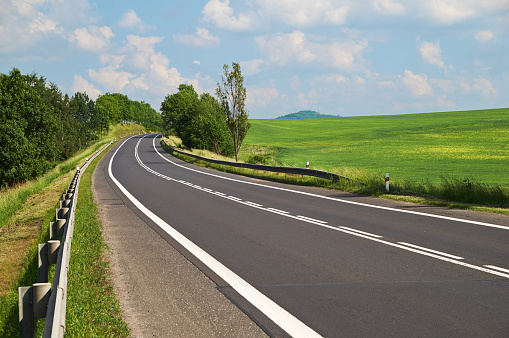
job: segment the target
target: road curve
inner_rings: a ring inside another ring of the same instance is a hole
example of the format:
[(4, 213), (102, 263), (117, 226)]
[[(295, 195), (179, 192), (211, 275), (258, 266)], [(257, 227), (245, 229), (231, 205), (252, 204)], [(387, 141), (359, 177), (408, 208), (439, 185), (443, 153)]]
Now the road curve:
[(234, 176), (196, 167), (178, 160), (164, 152), (154, 135), (132, 137), (121, 144), (111, 158), (107, 178), (124, 202), (171, 245), (179, 250), (217, 284), (222, 293), (247, 314), (270, 335), (279, 336), (437, 336), (457, 337), (482, 336), (509, 337), (509, 217), (469, 213), (450, 215), (450, 211), (435, 208), (436, 212), (427, 214), (406, 205), (395, 208), (386, 201), (372, 205), (356, 197), (340, 198), (337, 193), (320, 189), (300, 188)]

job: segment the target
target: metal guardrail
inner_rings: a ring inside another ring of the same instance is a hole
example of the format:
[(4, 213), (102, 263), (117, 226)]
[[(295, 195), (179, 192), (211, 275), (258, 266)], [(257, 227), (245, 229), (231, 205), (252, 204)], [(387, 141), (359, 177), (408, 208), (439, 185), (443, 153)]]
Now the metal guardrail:
[(324, 171), (305, 168), (271, 166), (265, 165), (244, 163), (215, 160), (184, 152), (178, 150), (170, 146), (163, 140), (161, 140), (162, 145), (174, 152), (183, 155), (192, 157), (207, 162), (216, 164), (249, 169), (266, 171), (301, 175), (310, 176), (336, 181), (343, 179), (356, 182), (365, 185), (365, 183), (348, 177)]
[[(50, 240), (44, 244), (39, 244), (38, 249), (39, 271), (39, 282), (29, 287), (22, 287), (18, 288), (19, 306), (19, 321), (20, 337), (34, 337), (34, 318), (46, 318), (43, 337), (64, 337), (65, 325), (67, 290), (67, 275), (69, 267), (71, 246), (74, 227), (74, 223), (79, 184), (82, 174), (91, 162), (96, 157), (114, 141), (111, 141), (87, 160), (80, 170), (79, 166), (66, 192), (63, 194), (60, 206), (56, 211), (56, 222), (50, 222)], [(56, 264), (53, 286), (48, 281), (48, 274), (49, 264)], [(61, 237), (61, 241), (56, 240)]]

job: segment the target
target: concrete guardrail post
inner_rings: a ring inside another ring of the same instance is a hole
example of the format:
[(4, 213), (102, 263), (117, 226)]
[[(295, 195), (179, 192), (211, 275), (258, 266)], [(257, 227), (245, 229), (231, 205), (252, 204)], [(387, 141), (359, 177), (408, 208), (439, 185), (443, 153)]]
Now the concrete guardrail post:
[(30, 287), (20, 287), (18, 290), (19, 312), (19, 321), (20, 337), (34, 337), (34, 319), (46, 317), (47, 307), (51, 291), (51, 283), (37, 283)]
[(58, 251), (60, 247), (60, 241), (56, 240), (51, 240), (46, 243), (38, 245), (38, 265), (39, 277), (38, 279), (39, 283), (47, 283), (48, 279), (49, 265), (52, 264), (56, 264), (58, 256)]

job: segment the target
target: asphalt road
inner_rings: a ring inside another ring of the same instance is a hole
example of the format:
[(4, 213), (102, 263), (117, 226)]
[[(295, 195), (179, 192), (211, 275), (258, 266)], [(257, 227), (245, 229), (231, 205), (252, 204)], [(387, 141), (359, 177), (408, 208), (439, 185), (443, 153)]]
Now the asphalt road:
[[(309, 336), (314, 333), (329, 337), (378, 336), (425, 337), (509, 337), (509, 217), (482, 213), (464, 212), (377, 200), (325, 190), (289, 186), (220, 173), (187, 164), (167, 154), (153, 136), (134, 136), (115, 149), (107, 179), (125, 204), (165, 240), (169, 248), (174, 247), (210, 278), (224, 294), (267, 333), (274, 336)], [(149, 262), (157, 272), (159, 262), (155, 260)]]

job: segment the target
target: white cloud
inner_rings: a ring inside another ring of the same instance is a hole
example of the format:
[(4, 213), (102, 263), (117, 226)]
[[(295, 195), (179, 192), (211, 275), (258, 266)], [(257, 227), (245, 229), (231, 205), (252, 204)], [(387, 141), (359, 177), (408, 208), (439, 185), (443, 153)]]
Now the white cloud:
[(142, 74), (140, 77), (132, 80), (131, 83), (135, 88), (139, 88), (146, 91), (149, 90), (150, 87), (145, 83), (145, 74)]
[(246, 61), (241, 61), (239, 64), (241, 68), (243, 74), (248, 76), (256, 74), (260, 72), (260, 67), (264, 62), (264, 60), (260, 59), (252, 59), (254, 60)]
[(101, 54), (99, 59), (100, 63), (108, 65), (107, 66), (107, 68), (111, 69), (115, 69), (120, 68), (122, 64), (125, 59), (126, 55), (103, 54), (102, 54)]
[(110, 46), (110, 39), (115, 36), (112, 31), (110, 27), (106, 26), (100, 27), (92, 26), (88, 28), (79, 28), (75, 30), (73, 34), (70, 38), (70, 41), (76, 41), (77, 45), (81, 48), (88, 51), (99, 51), (108, 49)]
[(100, 68), (98, 72), (92, 69), (88, 70), (89, 77), (96, 82), (99, 83), (109, 91), (116, 92), (122, 92), (122, 90), (126, 85), (130, 83), (130, 78), (134, 78), (134, 75), (128, 72), (115, 70), (110, 68)]
[(265, 107), (271, 104), (275, 100), (279, 98), (280, 96), (279, 92), (277, 88), (268, 88), (250, 87), (246, 89), (247, 94), (246, 101), (246, 106), (251, 107), (256, 106), (261, 107)]
[(193, 61), (193, 64), (199, 65), (202, 63), (198, 60), (194, 60), (196, 61)]
[(382, 81), (378, 81), (377, 80), (376, 85), (381, 89), (395, 88), (396, 86), (394, 82), (389, 80), (380, 80)]
[(62, 33), (62, 30), (57, 28), (57, 26), (56, 22), (52, 20), (47, 18), (43, 13), (39, 12), (38, 11), (37, 17), (30, 24), (30, 33), (43, 32), (52, 32), (50, 31)]
[(96, 88), (93, 84), (91, 84), (81, 76), (77, 75), (74, 75), (73, 82), (71, 89), (74, 93), (79, 92), (84, 92), (93, 100), (97, 100), (98, 96), (102, 94), (100, 90)]
[(423, 2), (425, 11), (435, 22), (441, 25), (450, 25), (455, 23), (466, 19), (472, 17), (478, 13), (476, 6), (472, 5), (469, 1), (453, 0), (430, 0)]
[(271, 38), (266, 36), (264, 37), (259, 37), (255, 38), (257, 45), (268, 54), (268, 57), (271, 62), (281, 65), (285, 65), (290, 59), (295, 58), (300, 62), (306, 63), (315, 60), (316, 56), (308, 46), (305, 35), (302, 31), (296, 30), (291, 33), (282, 35), (279, 34)]
[(411, 71), (406, 69), (401, 77), (402, 82), (410, 91), (412, 95), (417, 96), (431, 95), (433, 92), (433, 90), (429, 84), (427, 78), (426, 74), (421, 74), (419, 75), (415, 74)]
[(199, 47), (211, 47), (216, 46), (220, 43), (220, 38), (211, 34), (208, 29), (202, 28), (197, 28), (195, 34), (174, 35), (173, 37), (174, 41), (178, 43), (185, 44), (193, 45)]
[(142, 26), (142, 22), (140, 18), (137, 15), (135, 11), (131, 9), (123, 14), (121, 19), (119, 22), (119, 26), (125, 28), (137, 28), (135, 27), (141, 28)]
[(172, 67), (170, 69), (170, 60), (166, 56), (159, 52), (150, 56), (150, 63), (149, 82), (154, 85), (150, 88), (158, 95), (165, 95), (171, 92), (175, 92), (179, 85), (186, 82), (184, 78), (180, 74), (176, 68)]
[[(285, 65), (289, 62), (294, 60), (301, 63), (315, 63), (333, 67), (347, 71), (357, 70), (362, 62), (362, 53), (368, 46), (367, 40), (334, 42), (330, 43), (323, 43), (320, 39), (313, 36), (310, 37), (300, 30), (295, 30), (291, 33), (282, 35), (280, 34), (273, 36), (264, 36), (255, 38), (256, 43), (261, 50), (267, 54), (267, 58), (270, 63), (281, 65)], [(315, 39), (318, 41), (311, 41)]]
[(240, 13), (236, 18), (234, 15), (233, 10), (230, 6), (230, 1), (228, 0), (220, 1), (222, 0), (210, 0), (204, 7), (202, 11), (203, 19), (204, 21), (215, 25), (221, 28), (232, 30), (246, 30), (251, 28), (253, 24), (253, 20), (250, 14)]
[(332, 65), (337, 68), (345, 70), (353, 70), (356, 65), (356, 61), (360, 59), (362, 51), (367, 48), (368, 44), (367, 40), (363, 40), (361, 41), (354, 41), (335, 43), (330, 47), (330, 54), (333, 60)]
[(401, 4), (392, 0), (372, 0), (371, 3), (373, 8), (379, 13), (385, 15), (401, 15), (406, 13), (405, 7)]
[(474, 81), (471, 88), (475, 90), (480, 92), (484, 97), (492, 97), (497, 96), (498, 92), (492, 85), (490, 81), (487, 79), (483, 78), (479, 78), (475, 80)]
[(329, 84), (333, 83), (338, 84), (345, 83), (347, 80), (347, 78), (341, 74), (326, 74), (317, 77), (313, 80), (319, 83), (325, 83)]
[(258, 0), (258, 5), (260, 6), (259, 17), (268, 17), (276, 21), (280, 21), (291, 26), (304, 27), (317, 24), (329, 24), (342, 25), (346, 23), (346, 19), (349, 9), (349, 5), (339, 6), (336, 1), (328, 0), (316, 0), (312, 1), (306, 0), (280, 0), (276, 1), (270, 0)]
[(452, 69), (453, 67), (452, 65), (446, 66), (443, 60), (441, 55), (442, 51), (440, 45), (440, 41), (436, 40), (438, 41), (432, 42), (423, 41), (418, 47), (421, 54), (422, 59), (426, 62), (430, 64), (434, 65), (443, 70), (447, 73), (448, 69)]
[(148, 55), (155, 53), (155, 44), (162, 42), (165, 39), (162, 37), (154, 36), (146, 37), (142, 37), (135, 35), (127, 35), (127, 42), (126, 46), (128, 47), (132, 46), (137, 48), (136, 49)]
[(365, 79), (359, 76), (354, 76), (353, 78), (354, 82), (360, 85), (365, 85), (366, 81)]
[(476, 34), (474, 36), (477, 41), (484, 42), (488, 41), (493, 39), (494, 35), (493, 32), (485, 30), (486, 31), (481, 31)]
[(314, 99), (316, 96), (316, 92), (312, 91), (310, 91), (306, 96), (306, 94), (302, 92), (298, 93), (297, 106), (297, 107), (304, 108), (308, 108), (318, 103), (318, 101)]

